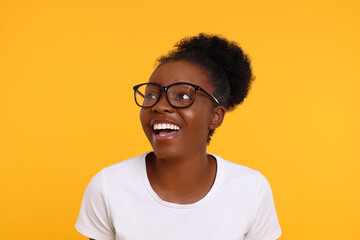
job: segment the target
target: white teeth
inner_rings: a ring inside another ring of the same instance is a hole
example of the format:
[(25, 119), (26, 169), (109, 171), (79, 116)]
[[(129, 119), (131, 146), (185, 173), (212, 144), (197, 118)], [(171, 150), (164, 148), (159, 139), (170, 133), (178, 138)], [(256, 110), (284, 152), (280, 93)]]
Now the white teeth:
[(181, 128), (178, 126), (173, 124), (157, 123), (159, 124), (154, 124), (153, 126), (153, 130), (160, 130), (169, 129), (174, 130), (178, 130)]

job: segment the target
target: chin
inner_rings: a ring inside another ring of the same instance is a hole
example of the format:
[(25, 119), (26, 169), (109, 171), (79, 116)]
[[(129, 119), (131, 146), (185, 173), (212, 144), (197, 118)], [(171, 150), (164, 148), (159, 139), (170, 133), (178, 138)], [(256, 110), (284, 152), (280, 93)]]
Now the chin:
[(172, 149), (171, 147), (167, 147), (165, 146), (163, 147), (153, 147), (153, 151), (155, 155), (158, 159), (167, 159), (176, 158), (180, 156), (181, 154), (178, 149)]

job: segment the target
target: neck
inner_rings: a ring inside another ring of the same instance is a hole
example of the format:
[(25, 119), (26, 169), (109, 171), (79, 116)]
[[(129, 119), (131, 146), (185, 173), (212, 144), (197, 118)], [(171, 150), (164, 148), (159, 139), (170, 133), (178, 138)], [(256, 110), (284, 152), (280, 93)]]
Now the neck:
[(214, 158), (206, 154), (206, 149), (204, 151), (169, 159), (161, 159), (156, 157), (153, 152), (147, 159), (147, 172), (150, 183), (156, 193), (165, 201), (181, 203), (192, 203), (198, 201), (206, 195), (210, 189), (215, 179), (216, 171), (216, 162)]

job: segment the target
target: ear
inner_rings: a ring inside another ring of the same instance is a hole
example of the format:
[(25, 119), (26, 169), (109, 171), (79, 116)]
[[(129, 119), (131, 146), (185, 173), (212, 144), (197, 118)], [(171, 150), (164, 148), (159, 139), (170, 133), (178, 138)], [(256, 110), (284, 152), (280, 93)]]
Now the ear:
[(213, 130), (220, 126), (222, 124), (226, 111), (225, 107), (223, 106), (218, 106), (214, 108), (212, 114), (212, 118), (209, 127), (210, 130)]

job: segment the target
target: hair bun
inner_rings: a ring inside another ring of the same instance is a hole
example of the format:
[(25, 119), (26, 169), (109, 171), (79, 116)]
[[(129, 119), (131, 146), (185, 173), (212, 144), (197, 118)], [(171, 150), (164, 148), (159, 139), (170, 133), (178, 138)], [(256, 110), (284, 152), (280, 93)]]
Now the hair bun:
[(182, 39), (175, 45), (175, 49), (169, 53), (169, 54), (158, 59), (159, 66), (169, 61), (184, 60), (194, 63), (204, 68), (208, 73), (214, 85), (215, 91), (215, 95), (219, 100), (221, 104), (225, 106), (228, 111), (232, 110), (245, 99), (249, 90), (253, 77), (249, 58), (237, 44), (217, 35), (212, 35), (201, 33), (198, 35)]

